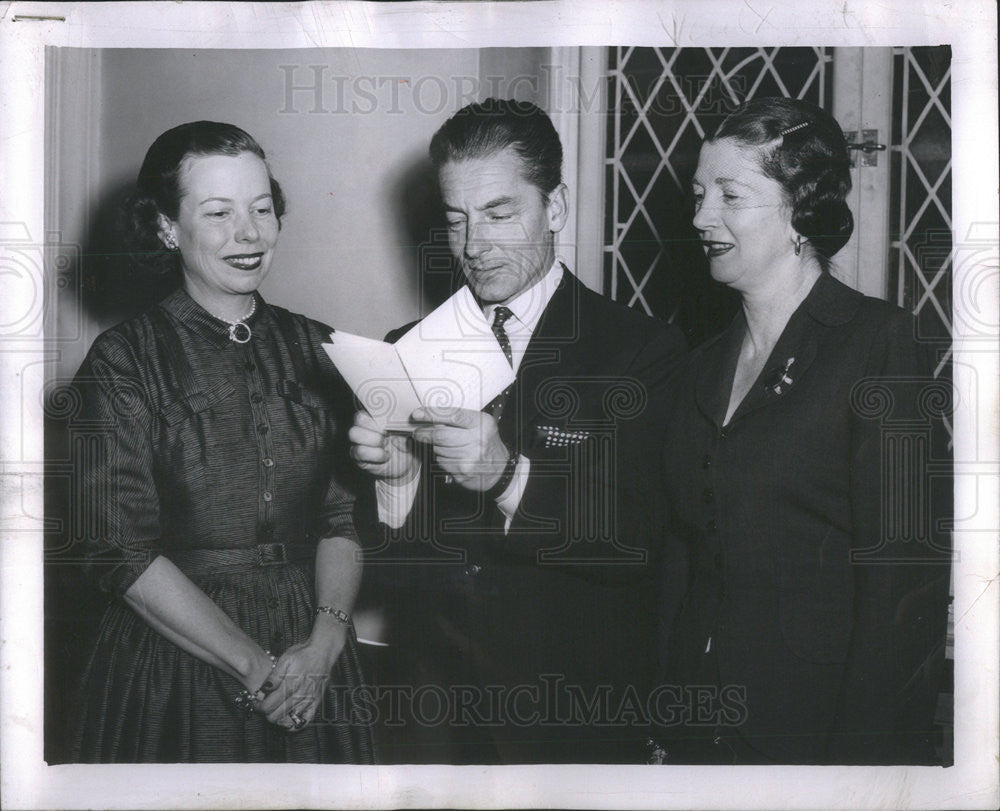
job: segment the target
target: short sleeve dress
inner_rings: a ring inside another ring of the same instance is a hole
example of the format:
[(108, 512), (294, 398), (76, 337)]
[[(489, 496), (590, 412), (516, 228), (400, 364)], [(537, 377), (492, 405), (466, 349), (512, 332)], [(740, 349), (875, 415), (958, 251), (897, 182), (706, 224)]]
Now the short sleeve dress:
[(96, 645), (83, 672), (72, 756), (76, 762), (374, 762), (370, 721), (362, 711), (365, 689), (353, 628), (315, 719), (303, 730), (291, 734), (255, 714), (245, 715), (232, 701), (243, 686), (227, 674), (187, 654), (151, 628), (121, 600), (122, 595), (159, 554), (170, 559), (257, 643), (275, 655), (310, 636), (314, 614), (315, 551), (319, 538), (339, 536), (354, 540), (353, 497), (347, 486), (344, 418), (351, 410), (350, 393), (319, 346), (330, 332), (318, 323), (258, 300), (246, 344), (230, 340), (227, 324), (210, 315), (181, 289), (147, 312), (98, 336), (75, 380), (88, 439), (79, 464), (79, 519), (87, 522), (86, 563), (111, 600), (100, 624)]

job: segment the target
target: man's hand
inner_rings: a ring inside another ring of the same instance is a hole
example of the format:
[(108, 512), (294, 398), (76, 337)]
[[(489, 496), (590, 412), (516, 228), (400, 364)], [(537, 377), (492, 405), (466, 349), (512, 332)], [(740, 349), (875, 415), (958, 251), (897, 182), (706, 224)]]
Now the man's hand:
[(361, 469), (390, 483), (402, 484), (413, 479), (419, 473), (419, 463), (413, 452), (412, 442), (409, 437), (386, 433), (369, 414), (363, 411), (355, 414), (355, 421), (348, 434), (351, 445), (350, 454)]
[(421, 425), (413, 433), (414, 440), (431, 445), (435, 458), (445, 471), (450, 474), (459, 485), (473, 491), (486, 491), (500, 479), (509, 456), (509, 450), (500, 439), (496, 418), (484, 412), (466, 409), (440, 409), (422, 408), (413, 412), (411, 419)]

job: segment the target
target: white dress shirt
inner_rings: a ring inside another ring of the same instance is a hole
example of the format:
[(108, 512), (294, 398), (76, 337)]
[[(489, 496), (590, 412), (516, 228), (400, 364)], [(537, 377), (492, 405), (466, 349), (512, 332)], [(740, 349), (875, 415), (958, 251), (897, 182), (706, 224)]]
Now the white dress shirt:
[[(511, 347), (513, 369), (516, 373), (523, 358), (528, 345), (544, 311), (563, 276), (563, 262), (557, 257), (551, 268), (539, 281), (521, 293), (506, 305), (513, 313), (504, 325)], [(379, 520), (392, 528), (398, 528), (404, 523), (416, 497), (419, 481), (419, 473), (409, 481), (401, 484), (392, 484), (382, 480), (376, 480), (376, 494)], [(511, 483), (496, 500), (497, 506), (505, 517), (505, 534), (509, 529), (525, 489), (530, 471), (530, 460), (521, 453)], [(492, 323), (497, 304), (489, 304), (483, 310), (488, 323)]]

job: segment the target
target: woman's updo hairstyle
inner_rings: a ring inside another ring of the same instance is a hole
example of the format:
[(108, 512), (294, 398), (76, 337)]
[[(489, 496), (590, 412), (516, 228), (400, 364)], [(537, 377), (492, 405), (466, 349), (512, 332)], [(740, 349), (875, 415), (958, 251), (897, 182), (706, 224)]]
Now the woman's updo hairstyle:
[(778, 97), (766, 97), (747, 101), (726, 117), (710, 140), (731, 138), (742, 146), (759, 147), (761, 171), (782, 186), (792, 211), (791, 224), (811, 248), (824, 271), (829, 270), (830, 259), (849, 241), (855, 222), (845, 200), (851, 188), (849, 149), (842, 130), (834, 118), (820, 107), (804, 101)]
[[(184, 160), (189, 157), (215, 155), (237, 156), (244, 153), (254, 154), (266, 163), (265, 153), (252, 136), (235, 125), (206, 121), (197, 121), (180, 125), (161, 134), (148, 149), (137, 178), (135, 191), (124, 202), (122, 207), (121, 226), (127, 249), (136, 263), (155, 272), (169, 272), (179, 268), (179, 252), (167, 250), (160, 237), (159, 214), (177, 221), (182, 191), (180, 177)], [(279, 223), (285, 211), (285, 200), (279, 185), (267, 168), (274, 211)]]

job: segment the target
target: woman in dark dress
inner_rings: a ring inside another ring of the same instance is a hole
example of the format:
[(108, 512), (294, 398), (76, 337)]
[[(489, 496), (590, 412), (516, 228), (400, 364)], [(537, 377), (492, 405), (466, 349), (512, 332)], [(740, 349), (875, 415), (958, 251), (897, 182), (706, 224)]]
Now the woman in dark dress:
[(690, 588), (664, 650), (664, 670), (674, 711), (661, 714), (660, 757), (671, 763), (934, 763), (934, 709), (943, 663), (948, 595), (948, 543), (938, 535), (942, 515), (933, 504), (949, 500), (949, 477), (930, 478), (928, 463), (946, 464), (947, 454), (934, 443), (951, 387), (934, 377), (933, 353), (916, 341), (913, 317), (883, 301), (863, 296), (830, 275), (830, 259), (850, 238), (854, 221), (844, 200), (851, 186), (848, 149), (839, 126), (826, 112), (806, 102), (759, 98), (734, 111), (702, 147), (694, 181), (695, 216), (714, 279), (740, 292), (742, 308), (729, 329), (693, 352), (666, 428), (665, 473), (672, 541), (687, 549)]
[(183, 286), (156, 306), (97, 337), (75, 381), (96, 440), (83, 465), (83, 493), (98, 515), (88, 553), (89, 567), (112, 598), (83, 678), (73, 759), (84, 762), (373, 762), (371, 740), (351, 613), (361, 575), (350, 494), (339, 478), (341, 411), (351, 412), (351, 398), (319, 346), (330, 330), (314, 321), (266, 303), (256, 291), (270, 269), (285, 203), (258, 144), (237, 126), (201, 121), (173, 128), (156, 139), (147, 154), (127, 211), (139, 252), (181, 272)]

